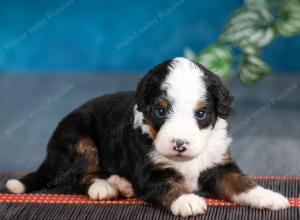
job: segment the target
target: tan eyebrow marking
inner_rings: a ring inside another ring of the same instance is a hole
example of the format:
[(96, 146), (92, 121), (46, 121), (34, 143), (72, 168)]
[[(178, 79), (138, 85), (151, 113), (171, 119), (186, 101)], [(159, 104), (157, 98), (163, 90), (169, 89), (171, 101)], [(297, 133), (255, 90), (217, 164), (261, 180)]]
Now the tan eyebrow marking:
[(162, 108), (163, 107), (165, 109), (167, 109), (169, 105), (168, 101), (166, 101), (168, 100), (164, 98), (160, 98), (159, 97), (158, 102)]
[(198, 101), (196, 104), (195, 108), (194, 106), (194, 111), (196, 111), (200, 109), (205, 107), (205, 102), (203, 101)]

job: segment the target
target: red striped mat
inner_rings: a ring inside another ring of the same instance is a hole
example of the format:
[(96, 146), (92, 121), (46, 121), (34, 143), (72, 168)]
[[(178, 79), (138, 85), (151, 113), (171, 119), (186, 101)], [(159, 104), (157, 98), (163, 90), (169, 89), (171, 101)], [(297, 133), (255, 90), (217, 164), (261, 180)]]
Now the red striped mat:
[[(0, 193), (0, 202), (15, 203), (66, 203), (72, 204), (76, 203), (81, 204), (138, 204), (147, 204), (141, 200), (137, 199), (127, 199), (105, 200), (100, 201), (98, 200), (92, 200), (87, 196), (81, 195), (59, 194), (47, 194), (43, 193), (29, 194), (14, 194)], [(295, 181), (299, 182), (300, 178), (299, 176), (253, 176), (252, 178), (257, 181), (272, 181), (277, 180)], [(206, 198), (207, 204), (211, 206), (237, 206), (238, 204), (218, 199)], [(296, 197), (288, 197), (291, 207), (300, 207), (300, 198)], [(0, 173), (0, 176), (5, 177), (18, 176), (22, 176), (27, 174), (25, 173)]]
[[(17, 203), (58, 203), (81, 204), (129, 204), (127, 205), (136, 204), (147, 204), (141, 200), (137, 199), (127, 199), (105, 200), (91, 200), (88, 196), (78, 195), (73, 195), (51, 194), (0, 194), (0, 202)], [(239, 204), (218, 199), (206, 198), (207, 204), (211, 206), (235, 206)], [(293, 207), (300, 207), (300, 198), (289, 198), (290, 205)]]

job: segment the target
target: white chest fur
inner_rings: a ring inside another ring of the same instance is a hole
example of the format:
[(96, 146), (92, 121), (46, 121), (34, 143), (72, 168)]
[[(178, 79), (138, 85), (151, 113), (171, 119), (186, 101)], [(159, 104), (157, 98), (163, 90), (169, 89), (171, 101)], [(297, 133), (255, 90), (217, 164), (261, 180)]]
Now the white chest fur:
[(200, 169), (199, 165), (197, 160), (193, 160), (193, 161), (181, 163), (174, 166), (171, 166), (181, 173), (184, 178), (184, 184), (186, 189), (190, 192), (197, 191), (198, 189), (198, 180), (200, 173), (202, 169)]
[(172, 168), (176, 170), (183, 176), (185, 188), (190, 192), (197, 191), (198, 189), (198, 179), (202, 172), (209, 168), (213, 167), (217, 164), (222, 162), (224, 158), (224, 154), (226, 153), (227, 147), (218, 147), (220, 148), (214, 150), (214, 152), (210, 150), (206, 149), (203, 153), (200, 154), (200, 156), (190, 161), (181, 162), (169, 160), (169, 159), (158, 154), (156, 151), (152, 152), (151, 156), (154, 161), (165, 164), (166, 167), (168, 167)]

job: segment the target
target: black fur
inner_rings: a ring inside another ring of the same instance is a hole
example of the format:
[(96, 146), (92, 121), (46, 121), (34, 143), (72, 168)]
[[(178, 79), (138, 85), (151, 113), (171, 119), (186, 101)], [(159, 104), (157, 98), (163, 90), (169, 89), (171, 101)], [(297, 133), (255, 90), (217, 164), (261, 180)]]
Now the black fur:
[[(160, 90), (161, 83), (168, 73), (171, 60), (167, 60), (153, 68), (141, 81), (138, 85), (137, 92), (124, 92), (107, 95), (96, 98), (81, 106), (65, 117), (59, 124), (55, 130), (48, 144), (47, 151), (47, 157), (37, 171), (30, 174), (20, 180), (26, 185), (26, 193), (50, 186), (48, 185), (67, 172), (69, 173), (56, 185), (69, 185), (76, 191), (80, 193), (86, 193), (87, 187), (80, 182), (87, 166), (88, 161), (75, 150), (76, 143), (82, 139), (87, 137), (92, 139), (97, 147), (99, 161), (100, 173), (93, 173), (101, 178), (107, 178), (113, 174), (117, 174), (129, 180), (132, 184), (136, 195), (144, 200), (158, 203), (162, 203), (163, 198), (170, 190), (169, 181), (179, 181), (182, 177), (176, 170), (169, 168), (163, 168), (156, 165), (151, 162), (148, 154), (153, 148), (153, 141), (147, 134), (143, 134), (140, 128), (133, 128), (133, 114), (134, 105), (137, 105), (139, 111), (143, 112), (146, 117), (150, 117), (154, 123), (155, 130), (160, 128), (162, 121), (155, 119), (153, 106), (157, 97), (163, 96), (165, 91)], [(218, 77), (200, 65), (200, 68), (205, 71), (208, 94), (207, 101), (207, 112), (209, 116), (206, 122), (200, 122), (199, 126), (206, 127), (211, 123), (215, 123), (217, 116), (227, 118), (230, 110), (230, 106), (232, 99), (227, 89), (221, 82)], [(226, 167), (216, 170), (216, 175), (211, 176), (206, 182), (212, 185), (217, 185), (216, 179), (226, 171)], [(205, 187), (208, 189), (213, 191), (213, 188)]]
[(167, 60), (160, 64), (159, 64), (150, 70), (142, 79), (138, 85), (137, 89), (136, 98), (138, 109), (140, 111), (144, 112), (147, 110), (146, 107), (154, 103), (150, 103), (155, 100), (155, 97), (159, 97), (165, 91), (161, 91), (160, 87), (161, 83), (169, 72), (169, 69), (171, 65), (172, 60)]
[[(66, 172), (71, 169), (70, 175), (66, 176), (58, 185), (68, 184), (77, 192), (82, 193), (86, 193), (86, 188), (80, 182), (80, 177), (84, 172), (86, 165), (85, 159), (77, 153), (74, 147), (77, 141), (84, 137), (91, 137), (97, 143), (100, 170), (99, 177), (106, 178), (113, 174), (117, 174), (126, 178), (132, 183), (137, 196), (146, 200), (159, 203), (160, 198), (158, 195), (163, 195), (164, 187), (157, 188), (157, 184), (161, 186), (170, 179), (179, 178), (177, 172), (172, 169), (159, 170), (153, 169), (153, 165), (146, 154), (152, 149), (152, 140), (138, 129), (134, 129), (132, 125), (133, 109), (135, 102), (135, 92), (123, 92), (97, 98), (83, 105), (64, 118), (59, 124), (49, 142), (47, 149), (47, 156), (45, 160), (38, 170), (21, 179), (26, 186), (26, 192), (34, 191), (46, 187), (57, 178), (61, 176)], [(129, 120), (132, 121), (125, 127), (120, 127), (120, 121), (125, 123)]]
[(196, 63), (195, 63), (200, 69), (204, 70), (205, 75), (205, 79), (207, 86), (208, 91), (211, 93), (214, 99), (216, 106), (216, 112), (218, 116), (224, 119), (227, 119), (229, 115), (231, 109), (231, 105), (233, 100), (233, 98), (230, 94), (228, 89), (226, 87), (221, 81), (219, 77), (210, 71), (200, 64)]

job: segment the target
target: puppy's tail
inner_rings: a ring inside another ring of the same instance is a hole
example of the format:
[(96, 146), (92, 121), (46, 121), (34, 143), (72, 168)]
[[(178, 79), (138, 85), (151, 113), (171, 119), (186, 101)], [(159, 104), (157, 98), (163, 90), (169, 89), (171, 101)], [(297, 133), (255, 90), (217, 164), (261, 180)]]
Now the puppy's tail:
[(8, 180), (6, 184), (6, 188), (11, 192), (16, 194), (27, 193), (34, 191), (39, 190), (45, 187), (47, 183), (48, 181), (49, 183), (49, 178), (47, 178), (46, 171), (44, 164), (42, 164), (38, 170), (34, 172), (28, 174), (20, 179), (12, 179)]

